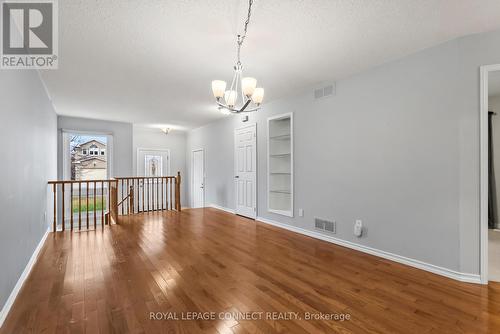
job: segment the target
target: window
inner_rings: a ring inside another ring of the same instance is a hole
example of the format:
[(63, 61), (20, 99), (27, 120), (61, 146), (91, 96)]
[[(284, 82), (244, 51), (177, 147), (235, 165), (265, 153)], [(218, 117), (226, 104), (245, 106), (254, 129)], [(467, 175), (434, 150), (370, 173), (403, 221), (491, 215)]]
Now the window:
[(90, 146), (90, 155), (98, 156), (99, 155), (99, 151), (98, 147), (94, 144)]
[[(80, 181), (91, 180), (100, 180), (109, 178), (108, 172), (110, 161), (106, 161), (106, 156), (108, 147), (107, 145), (113, 143), (107, 141), (112, 139), (107, 135), (84, 134), (76, 133), (63, 132), (63, 149), (65, 150), (63, 156), (63, 162), (64, 166), (63, 170), (64, 178)], [(96, 161), (98, 159), (103, 161)]]

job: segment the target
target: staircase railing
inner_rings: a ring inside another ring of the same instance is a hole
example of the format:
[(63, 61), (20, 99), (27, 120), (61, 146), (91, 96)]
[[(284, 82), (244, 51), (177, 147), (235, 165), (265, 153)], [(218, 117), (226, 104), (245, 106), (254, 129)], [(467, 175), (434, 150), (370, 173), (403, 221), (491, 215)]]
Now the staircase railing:
[(173, 210), (181, 211), (180, 192), (181, 176), (179, 171), (176, 176), (150, 177), (119, 177), (107, 180), (61, 181), (53, 181), (47, 182), (52, 189), (53, 215), (52, 227), (54, 232), (58, 230), (96, 230), (98, 226), (102, 228), (111, 223), (118, 223), (119, 216), (134, 214), (143, 212)]

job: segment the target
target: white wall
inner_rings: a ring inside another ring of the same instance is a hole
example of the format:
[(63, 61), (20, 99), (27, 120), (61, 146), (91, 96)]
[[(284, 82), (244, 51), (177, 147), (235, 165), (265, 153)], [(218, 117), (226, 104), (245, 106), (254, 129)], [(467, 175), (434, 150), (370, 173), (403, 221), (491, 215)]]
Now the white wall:
[(3, 177), (0, 189), (0, 220), (1, 224), (0, 241), (0, 296), (0, 309), (2, 309), (32, 255), (48, 228), (52, 216), (47, 204), (48, 182), (57, 178), (57, 117), (37, 72), (29, 70), (5, 70), (0, 72), (0, 142), (2, 142), (2, 162), (0, 166), (0, 173)]
[(166, 149), (170, 150), (170, 169), (172, 175), (176, 175), (179, 170), (181, 173), (181, 180), (184, 179), (181, 183), (181, 204), (188, 207), (186, 189), (187, 191), (186, 180), (186, 133), (184, 132), (172, 130), (167, 136), (160, 129), (156, 129), (134, 126), (133, 131), (133, 145), (134, 175), (137, 175), (137, 148), (154, 149)]
[[(113, 151), (112, 162), (112, 166), (113, 170), (110, 177), (120, 177), (133, 176), (133, 128), (132, 124), (119, 122), (96, 120), (92, 119), (58, 116), (58, 120), (57, 124), (58, 130), (58, 150), (61, 157), (62, 155), (62, 130), (84, 131), (91, 132), (96, 132), (104, 134), (112, 134), (113, 138)], [(60, 178), (62, 178), (62, 159), (60, 159), (58, 169)]]
[[(479, 65), (500, 63), (500, 31), (457, 39), (337, 82), (336, 97), (317, 101), (313, 100), (313, 86), (303, 93), (265, 104), (262, 110), (250, 116), (250, 122), (257, 122), (258, 136), (258, 212), (259, 216), (313, 231), (313, 217), (336, 219), (338, 238), (464, 273), (479, 274)], [(295, 119), (295, 209), (304, 208), (306, 217), (287, 218), (267, 212), (266, 171), (266, 117), (293, 110)], [(233, 130), (242, 124), (238, 115), (192, 130), (188, 136), (188, 151), (194, 148), (206, 148), (206, 202), (234, 209), (233, 160)], [(351, 234), (355, 219), (362, 219), (367, 233), (359, 240)]]

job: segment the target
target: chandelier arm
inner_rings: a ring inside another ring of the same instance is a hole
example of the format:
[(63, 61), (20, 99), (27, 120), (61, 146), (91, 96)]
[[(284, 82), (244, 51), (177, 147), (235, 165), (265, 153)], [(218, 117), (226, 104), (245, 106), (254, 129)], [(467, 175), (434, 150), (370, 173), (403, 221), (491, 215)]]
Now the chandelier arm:
[(245, 110), (248, 106), (250, 104), (251, 100), (247, 100), (246, 102), (239, 111), (240, 112), (246, 111)]
[(233, 108), (231, 108), (228, 106), (218, 101), (215, 102), (220, 106), (218, 107), (220, 107), (230, 111), (234, 113), (238, 112), (238, 110)]
[(240, 110), (233, 108), (231, 108), (224, 104), (219, 101), (216, 101), (216, 104), (220, 107), (225, 109), (231, 112), (231, 113), (235, 113), (235, 114), (243, 112), (252, 112), (257, 111), (262, 107), (257, 107), (250, 109), (246, 110)]
[[(242, 91), (242, 80), (241, 82), (242, 78), (242, 73), (240, 70), (238, 73), (238, 80), (236, 86), (237, 95), (238, 93), (239, 95), (238, 90), (238, 83), (239, 85), (241, 93)], [(242, 102), (243, 100), (244, 102), (243, 98), (244, 100), (243, 94), (241, 97)]]
[(246, 96), (245, 95), (243, 90), (242, 81), (241, 81), (242, 79), (241, 74), (242, 76), (242, 72), (240, 72), (240, 86), (241, 90), (240, 88), (242, 98), (242, 102), (245, 103)]
[(256, 107), (256, 108), (240, 111), (237, 112), (252, 112), (260, 110), (260, 107)]
[(237, 79), (237, 74), (235, 71), (235, 75), (234, 73), (233, 77), (229, 91), (231, 91), (229, 92), (233, 91), (233, 88), (235, 83)]

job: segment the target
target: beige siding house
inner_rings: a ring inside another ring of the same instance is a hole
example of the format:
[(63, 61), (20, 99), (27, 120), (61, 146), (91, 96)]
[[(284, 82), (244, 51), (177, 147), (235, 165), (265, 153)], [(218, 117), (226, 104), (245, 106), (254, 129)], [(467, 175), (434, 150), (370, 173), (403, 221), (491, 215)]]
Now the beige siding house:
[(75, 147), (72, 153), (72, 177), (76, 180), (84, 180), (107, 179), (107, 151), (106, 144), (100, 142), (96, 140), (91, 140)]

